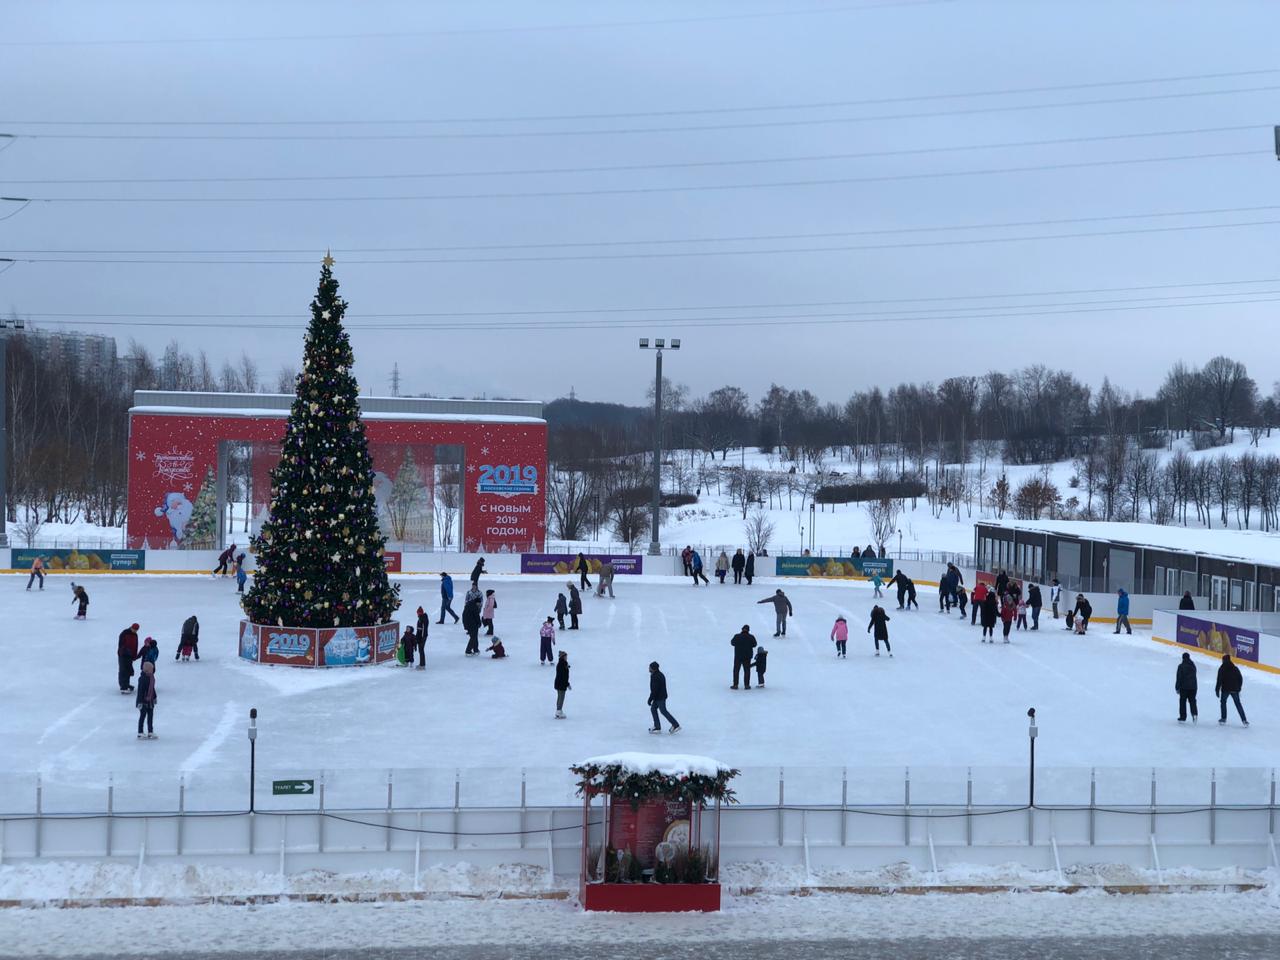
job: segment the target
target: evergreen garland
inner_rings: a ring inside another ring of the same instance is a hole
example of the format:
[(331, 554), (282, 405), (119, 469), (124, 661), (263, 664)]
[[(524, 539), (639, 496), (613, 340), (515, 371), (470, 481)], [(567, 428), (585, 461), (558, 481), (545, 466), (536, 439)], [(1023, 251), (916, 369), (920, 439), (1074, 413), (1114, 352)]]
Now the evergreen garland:
[(255, 623), (302, 627), (373, 625), (388, 621), (399, 605), (399, 586), (390, 584), (383, 559), (385, 540), (379, 529), (371, 460), (358, 405), (358, 386), (352, 372), (353, 354), (342, 320), (346, 308), (331, 270), (332, 259), (326, 255), (316, 295), (311, 304), (312, 317), (305, 340), (303, 364), (285, 433), (280, 461), (273, 470), (270, 514), (259, 535), (251, 540), (257, 563), (252, 585), (241, 602), (246, 615)]
[(696, 773), (669, 775), (654, 771), (639, 772), (619, 764), (602, 765), (588, 763), (569, 767), (578, 777), (578, 795), (607, 793), (616, 799), (627, 800), (634, 806), (647, 799), (656, 798), (704, 803), (710, 800), (719, 800), (726, 803), (736, 803), (736, 793), (727, 783), (741, 772), (736, 769), (720, 769), (715, 776)]

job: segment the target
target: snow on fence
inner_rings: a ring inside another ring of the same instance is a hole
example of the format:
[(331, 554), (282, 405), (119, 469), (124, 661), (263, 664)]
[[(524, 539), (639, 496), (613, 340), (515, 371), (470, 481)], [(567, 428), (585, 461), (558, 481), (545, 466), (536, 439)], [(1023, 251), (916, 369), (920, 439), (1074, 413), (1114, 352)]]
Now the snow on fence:
[[(868, 869), (904, 860), (925, 871), (959, 863), (1016, 863), (1040, 870), (1107, 861), (1146, 867), (1276, 867), (1277, 790), (1275, 769), (1038, 768), (1032, 807), (1026, 769), (1007, 768), (747, 768), (735, 782), (742, 803), (722, 810), (722, 863), (763, 859), (793, 865)], [(399, 869), (417, 876), (426, 865), (528, 863), (562, 876), (576, 874), (582, 809), (565, 770), (513, 768), (499, 771), (420, 770), (316, 772), (304, 779), (289, 770), (290, 793), (273, 797), (273, 774), (258, 774), (256, 813), (249, 814), (247, 776), (195, 774), (168, 781), (132, 774), (78, 787), (52, 778), (6, 776), (1, 785), (0, 860), (91, 858), (174, 859), (286, 873), (312, 869)]]

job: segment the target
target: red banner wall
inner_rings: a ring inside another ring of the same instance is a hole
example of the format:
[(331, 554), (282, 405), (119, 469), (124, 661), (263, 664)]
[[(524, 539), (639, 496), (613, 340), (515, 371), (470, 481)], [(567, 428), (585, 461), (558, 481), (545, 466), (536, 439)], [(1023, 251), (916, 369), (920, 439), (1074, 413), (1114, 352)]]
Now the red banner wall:
[[(456, 445), (463, 447), (463, 550), (471, 552), (509, 552), (538, 551), (545, 539), (546, 424), (537, 422), (434, 420), (398, 420), (378, 418), (364, 421), (376, 469), (401, 461), (404, 447), (414, 448), (417, 460), (419, 446)], [(231, 416), (137, 412), (130, 417), (128, 540), (130, 548), (181, 548), (195, 500), (209, 470), (217, 468), (218, 444), (227, 441), (277, 445), (282, 439), (286, 419), (273, 416)], [(426, 480), (433, 462), (425, 455), (418, 462)], [(268, 467), (272, 459), (260, 457)]]

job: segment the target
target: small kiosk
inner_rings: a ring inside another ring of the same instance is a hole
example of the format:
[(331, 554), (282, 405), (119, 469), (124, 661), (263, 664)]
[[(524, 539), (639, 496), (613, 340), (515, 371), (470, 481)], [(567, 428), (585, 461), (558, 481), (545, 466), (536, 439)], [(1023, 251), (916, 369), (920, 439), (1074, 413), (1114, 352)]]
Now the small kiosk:
[[(697, 756), (622, 753), (590, 758), (570, 768), (578, 776), (578, 790), (584, 801), (579, 900), (585, 910), (641, 912), (719, 911), (722, 893), (718, 877), (721, 804), (737, 802), (728, 782), (740, 772), (709, 758)], [(704, 819), (711, 822), (704, 833)]]

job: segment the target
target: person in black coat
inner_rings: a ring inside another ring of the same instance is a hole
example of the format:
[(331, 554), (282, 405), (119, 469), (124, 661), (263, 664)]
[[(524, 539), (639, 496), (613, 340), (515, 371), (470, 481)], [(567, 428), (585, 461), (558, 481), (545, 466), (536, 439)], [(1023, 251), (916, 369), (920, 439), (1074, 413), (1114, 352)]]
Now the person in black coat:
[(1179, 606), (1179, 610), (1196, 610), (1195, 605), (1190, 591), (1185, 591), (1180, 601)]
[(751, 585), (755, 574), (755, 564), (756, 556), (753, 551), (749, 551), (746, 557), (743, 574), (747, 585)]
[[(144, 663), (138, 682), (135, 703), (139, 713), (137, 727), (137, 739), (156, 739), (153, 728), (154, 707), (157, 701), (153, 662)], [(145, 738), (143, 732), (144, 720), (146, 727)]]
[(757, 643), (756, 638), (750, 633), (749, 625), (744, 624), (741, 632), (731, 639), (731, 644), (734, 650), (734, 656), (733, 677), (731, 689), (739, 689), (739, 674), (741, 670), (746, 690), (750, 688), (750, 666)]
[(676, 733), (681, 729), (679, 723), (666, 709), (668, 694), (665, 677), (661, 671), (657, 661), (652, 661), (649, 666), (650, 680), (650, 692), (648, 701), (651, 711), (653, 725), (650, 729), (649, 733), (661, 733), (661, 725), (659, 714), (667, 719), (670, 724), (670, 733)]
[(571, 619), (570, 625), (568, 629), (573, 630), (579, 629), (579, 624), (578, 617), (582, 612), (581, 596), (577, 587), (570, 583), (567, 584), (570, 594), (567, 608)]
[(417, 655), (417, 669), (425, 669), (425, 644), (428, 636), (430, 619), (422, 607), (418, 607), (416, 624), (414, 649)]
[(583, 553), (579, 552), (577, 556), (577, 560), (575, 570), (579, 575), (580, 579), (580, 588), (583, 590), (590, 590), (592, 586), (588, 578), (589, 566), (588, 562)]
[(470, 580), (473, 585), (478, 588), (481, 575), (485, 573), (485, 557), (479, 557), (470, 574)]
[(1032, 584), (1028, 586), (1027, 604), (1031, 611), (1031, 617), (1032, 621), (1031, 630), (1038, 630), (1038, 622), (1043, 602), (1042, 596), (1040, 588), (1037, 584)]
[(1092, 608), (1091, 604), (1083, 594), (1078, 594), (1075, 606), (1075, 615), (1077, 623), (1076, 629), (1078, 633), (1083, 633), (1087, 632), (1088, 624), (1092, 614)]
[(1006, 571), (1002, 570), (998, 575), (995, 582), (997, 595), (1002, 596), (1008, 591), (1009, 578)]
[(554, 608), (554, 612), (558, 621), (558, 626), (560, 630), (565, 630), (565, 618), (569, 611), (567, 601), (563, 593), (559, 593)]
[(908, 610), (912, 607), (918, 608), (916, 589), (914, 582), (911, 578), (904, 578), (905, 582), (907, 595), (906, 599)]
[(898, 605), (898, 609), (903, 609), (906, 600), (908, 580), (901, 570), (897, 570), (886, 586), (896, 586)]
[(461, 619), (463, 627), (468, 637), (468, 642), (464, 653), (468, 656), (480, 654), (478, 639), (481, 624), (481, 614), (482, 598), (477, 590), (473, 590), (468, 593)]
[(757, 686), (762, 688), (765, 684), (765, 675), (767, 667), (767, 660), (768, 652), (764, 647), (759, 647), (756, 652), (755, 658), (750, 665), (756, 669), (757, 673)]
[(555, 719), (563, 719), (567, 716), (563, 711), (564, 702), (567, 691), (571, 689), (570, 678), (570, 666), (566, 652), (562, 650), (559, 653), (555, 671), (554, 688), (557, 693)]
[(983, 638), (990, 637), (994, 638), (994, 628), (999, 617), (999, 603), (995, 590), (989, 590), (982, 602), (980, 608), (981, 635)]
[(1178, 721), (1185, 723), (1187, 716), (1187, 707), (1189, 703), (1192, 722), (1197, 722), (1198, 714), (1196, 699), (1197, 689), (1197, 674), (1195, 665), (1189, 653), (1184, 652), (1176, 671), (1175, 690), (1179, 696), (1179, 714)]
[(1220, 699), (1220, 714), (1219, 725), (1225, 725), (1227, 721), (1227, 704), (1228, 698), (1234, 701), (1235, 707), (1243, 726), (1248, 727), (1248, 721), (1240, 701), (1240, 693), (1242, 689), (1243, 678), (1239, 669), (1232, 661), (1230, 655), (1224, 655), (1218, 671), (1215, 687), (1215, 693)]
[(175, 660), (184, 656), (189, 660), (193, 654), (195, 659), (199, 661), (198, 644), (199, 623), (196, 615), (191, 615), (182, 625), (178, 650), (175, 654)]
[(892, 657), (891, 647), (889, 641), (887, 624), (891, 619), (880, 605), (875, 605), (871, 612), (867, 632), (874, 631), (873, 635), (877, 658), (880, 654), (879, 652), (880, 642), (884, 642), (886, 652)]
[(736, 584), (741, 584), (746, 562), (746, 559), (741, 548), (738, 548), (731, 560), (731, 566), (733, 573), (733, 582)]

